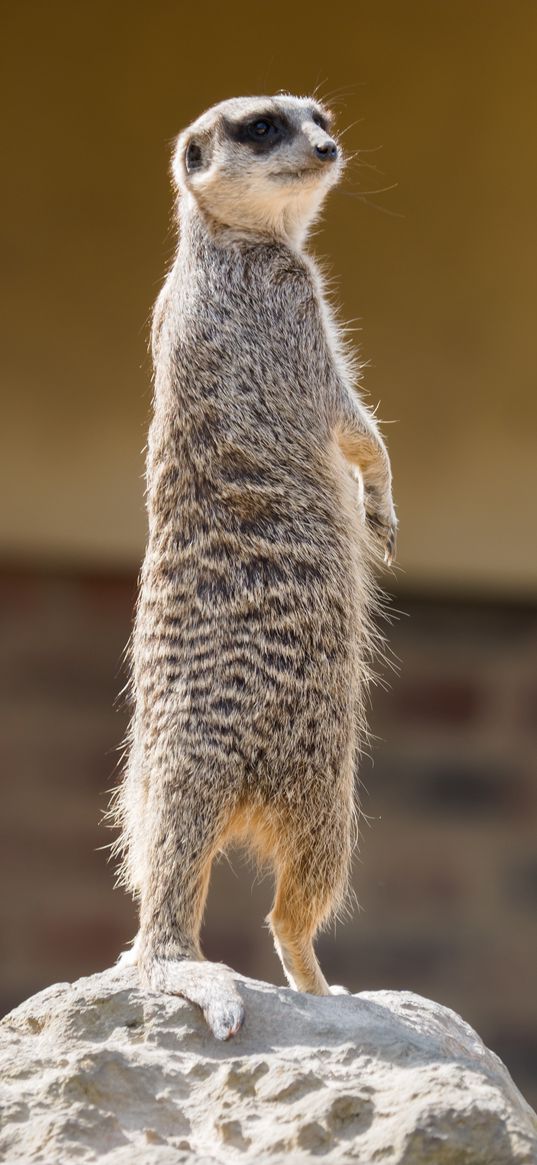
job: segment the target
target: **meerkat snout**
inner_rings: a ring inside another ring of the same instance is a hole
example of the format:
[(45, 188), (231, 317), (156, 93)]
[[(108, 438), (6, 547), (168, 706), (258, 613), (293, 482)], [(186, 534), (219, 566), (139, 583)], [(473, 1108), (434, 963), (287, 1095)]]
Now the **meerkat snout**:
[(336, 145), (332, 140), (328, 140), (327, 142), (321, 145), (315, 145), (315, 154), (323, 161), (330, 161), (332, 162), (336, 160), (338, 153), (338, 149)]
[(341, 151), (332, 131), (331, 113), (314, 98), (278, 95), (270, 97), (240, 98), (222, 102), (205, 113), (178, 137), (173, 164), (173, 174), (180, 196), (184, 196), (186, 209), (189, 197), (195, 201), (199, 210), (221, 226), (241, 235), (270, 236), (301, 244), (330, 189), (339, 179), (342, 167)]

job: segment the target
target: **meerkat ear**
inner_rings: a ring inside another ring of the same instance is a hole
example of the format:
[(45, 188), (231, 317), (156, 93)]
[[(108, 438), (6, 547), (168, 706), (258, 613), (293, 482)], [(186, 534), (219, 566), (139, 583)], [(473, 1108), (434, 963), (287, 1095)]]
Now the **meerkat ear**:
[(202, 145), (199, 140), (192, 138), (187, 144), (184, 153), (184, 162), (187, 173), (191, 173), (204, 167), (204, 159)]
[(212, 143), (210, 134), (196, 133), (192, 135), (187, 131), (177, 137), (172, 163), (172, 172), (174, 181), (179, 190), (183, 187), (187, 178), (203, 170), (210, 164), (212, 149)]

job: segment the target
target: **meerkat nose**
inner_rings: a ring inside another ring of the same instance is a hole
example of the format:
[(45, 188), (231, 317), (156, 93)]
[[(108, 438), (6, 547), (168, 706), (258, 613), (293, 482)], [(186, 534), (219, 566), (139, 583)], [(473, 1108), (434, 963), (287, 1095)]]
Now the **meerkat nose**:
[(329, 139), (321, 145), (315, 146), (315, 153), (318, 158), (323, 161), (333, 161), (336, 159), (338, 152), (337, 146), (333, 140)]

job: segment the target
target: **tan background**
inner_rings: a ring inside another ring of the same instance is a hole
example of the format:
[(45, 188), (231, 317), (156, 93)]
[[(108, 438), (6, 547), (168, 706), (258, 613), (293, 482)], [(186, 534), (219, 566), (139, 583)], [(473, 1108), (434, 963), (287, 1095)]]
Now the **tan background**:
[[(143, 449), (151, 396), (147, 318), (173, 249), (168, 163), (172, 136), (209, 103), (237, 92), (344, 90), (338, 107), (349, 147), (381, 172), (353, 164), (343, 187), (332, 195), (315, 248), (329, 259), (344, 317), (357, 320), (371, 398), (387, 421), (401, 524), (400, 572), (389, 584), (403, 615), (388, 634), (402, 667), (389, 692), (375, 691), (373, 702), (374, 760), (362, 766), (364, 821), (354, 883), (362, 909), (318, 943), (326, 975), (355, 989), (389, 987), (415, 990), (457, 1009), (504, 1059), (529, 1098), (537, 1104), (537, 779), (537, 633), (535, 520), (536, 401), (537, 5), (534, 0), (358, 0), (347, 6), (203, 4), (17, 0), (3, 6), (0, 76), (3, 89), (1, 258), (0, 591), (0, 850), (1, 1012), (54, 980), (73, 978), (108, 965), (135, 930), (134, 910), (124, 894), (113, 891), (100, 815), (107, 803), (128, 713), (113, 703), (126, 678), (120, 659), (131, 625), (135, 580), (144, 545)], [(235, 859), (219, 865), (211, 886), (205, 938), (207, 952), (246, 973), (282, 981), (263, 923), (272, 890)], [(363, 191), (394, 186), (364, 202)]]
[[(225, 96), (287, 87), (300, 92), (342, 90), (341, 127), (360, 119), (344, 140), (382, 173), (352, 165), (343, 189), (332, 195), (317, 248), (329, 258), (346, 318), (359, 318), (368, 389), (389, 427), (401, 524), (400, 560), (406, 581), (478, 586), (491, 591), (529, 591), (537, 580), (533, 509), (535, 488), (537, 262), (534, 257), (537, 192), (536, 112), (537, 6), (533, 0), (438, 2), (332, 4), (327, 14), (302, 4), (275, 8), (185, 4), (31, 3), (21, 0), (5, 11), (3, 177), (2, 255), (4, 402), (1, 432), (1, 547), (5, 553), (66, 561), (137, 564), (143, 545), (142, 450), (148, 406), (147, 317), (172, 248), (167, 161), (171, 137), (207, 105)], [(373, 197), (376, 210), (351, 194), (398, 183), (395, 189)]]

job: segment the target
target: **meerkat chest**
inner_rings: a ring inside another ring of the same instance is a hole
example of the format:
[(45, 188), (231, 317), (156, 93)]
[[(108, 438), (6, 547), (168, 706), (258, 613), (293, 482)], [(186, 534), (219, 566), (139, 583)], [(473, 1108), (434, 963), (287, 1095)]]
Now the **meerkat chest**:
[(299, 431), (304, 426), (315, 428), (320, 418), (316, 378), (308, 356), (308, 342), (303, 334), (297, 338), (297, 329), (306, 330), (307, 324), (302, 317), (300, 302), (286, 306), (269, 286), (264, 288), (256, 281), (254, 295), (250, 282), (240, 286), (209, 288), (205, 295), (201, 288), (188, 304), (188, 312), (176, 317), (165, 359), (172, 375), (181, 413), (185, 421), (193, 413), (204, 416), (208, 425), (223, 432), (233, 424), (248, 430), (248, 426), (263, 429), (269, 421), (279, 429), (289, 424)]

